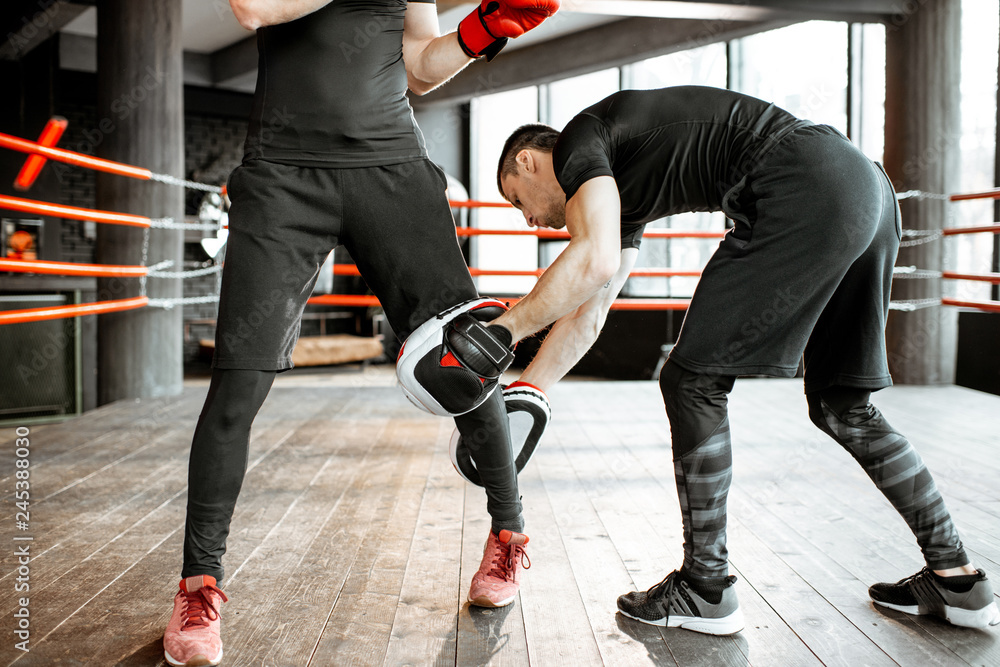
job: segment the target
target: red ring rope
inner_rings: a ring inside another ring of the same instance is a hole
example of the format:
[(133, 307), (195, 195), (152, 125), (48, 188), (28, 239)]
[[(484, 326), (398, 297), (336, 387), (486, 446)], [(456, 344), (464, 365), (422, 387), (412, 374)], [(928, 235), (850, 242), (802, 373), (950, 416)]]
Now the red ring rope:
[(943, 272), (941, 277), (945, 279), (987, 282), (997, 285), (1000, 284), (1000, 273), (978, 274), (968, 274), (953, 272)]
[(990, 312), (1000, 312), (1000, 302), (996, 301), (977, 301), (961, 300), (950, 298), (941, 298), (942, 305), (969, 308)]
[(149, 180), (153, 177), (150, 170), (109, 160), (102, 159), (71, 151), (43, 146), (36, 143), (6, 134), (0, 132), (0, 147), (37, 155), (60, 162), (104, 172), (125, 176), (142, 180)]
[[(16, 178), (14, 184), (17, 190), (28, 190), (35, 182), (46, 162), (46, 158), (36, 154), (30, 154), (26, 160)], [(37, 144), (43, 147), (54, 147), (62, 136), (69, 123), (65, 118), (53, 117), (48, 121), (39, 138)]]
[(1000, 234), (1000, 224), (995, 224), (993, 225), (980, 226), (974, 227), (952, 228), (947, 228), (942, 230), (942, 234), (946, 236), (953, 235), (976, 233), (989, 233)]
[(141, 296), (127, 299), (105, 301), (93, 303), (4, 311), (0, 311), (0, 325), (29, 322), (108, 313), (144, 307), (148, 304), (148, 297)]
[(19, 273), (32, 273), (52, 275), (113, 277), (139, 277), (148, 275), (149, 267), (139, 266), (127, 266), (105, 265), (29, 260), (20, 260), (0, 259), (0, 271)]
[(43, 215), (49, 215), (64, 218), (113, 224), (117, 224), (141, 227), (150, 227), (151, 219), (144, 216), (103, 211), (36, 201), (4, 195), (0, 195), (0, 208)]

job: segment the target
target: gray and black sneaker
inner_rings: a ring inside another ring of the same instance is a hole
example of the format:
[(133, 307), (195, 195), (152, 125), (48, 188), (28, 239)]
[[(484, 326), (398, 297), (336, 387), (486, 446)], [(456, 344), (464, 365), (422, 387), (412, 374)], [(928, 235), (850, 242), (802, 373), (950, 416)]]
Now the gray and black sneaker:
[(676, 627), (713, 635), (731, 635), (743, 629), (744, 620), (733, 585), (736, 580), (735, 576), (726, 577), (723, 584), (719, 584), (718, 603), (709, 602), (690, 585), (685, 575), (679, 571), (674, 571), (658, 584), (643, 592), (633, 592), (620, 596), (617, 602), (619, 611), (624, 615), (644, 623), (665, 627)]
[(869, 588), (869, 594), (875, 604), (914, 615), (935, 615), (945, 619), (954, 625), (973, 628), (984, 628), (1000, 624), (1000, 611), (995, 603), (993, 591), (984, 571), (978, 570), (978, 575), (966, 575), (955, 577), (939, 577), (926, 567), (919, 572), (896, 583), (877, 583)]

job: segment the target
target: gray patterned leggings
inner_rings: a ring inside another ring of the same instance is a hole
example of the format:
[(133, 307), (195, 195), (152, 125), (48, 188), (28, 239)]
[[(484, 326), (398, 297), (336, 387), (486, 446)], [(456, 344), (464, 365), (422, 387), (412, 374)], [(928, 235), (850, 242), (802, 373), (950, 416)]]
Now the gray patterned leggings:
[[(659, 381), (671, 427), (675, 479), (683, 520), (684, 548), (684, 571), (700, 577), (724, 577), (729, 573), (726, 540), (726, 501), (732, 477), (732, 456), (727, 407), (728, 397), (736, 377), (695, 374), (668, 360), (661, 373)], [(851, 453), (913, 531), (929, 568), (944, 569), (964, 565), (969, 562), (950, 516), (931, 476), (920, 457), (904, 437), (895, 431), (869, 401), (870, 391), (844, 387), (833, 387), (808, 395), (810, 417), (815, 424)]]

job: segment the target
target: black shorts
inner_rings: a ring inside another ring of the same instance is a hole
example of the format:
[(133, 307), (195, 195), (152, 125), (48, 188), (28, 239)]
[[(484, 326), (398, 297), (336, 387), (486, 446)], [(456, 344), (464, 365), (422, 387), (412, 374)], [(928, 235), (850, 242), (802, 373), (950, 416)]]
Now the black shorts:
[(671, 358), (682, 367), (701, 374), (794, 376), (805, 354), (805, 390), (810, 393), (836, 384), (873, 390), (890, 386), (884, 334), (894, 264), (901, 236), (900, 213), (892, 186), (880, 164), (870, 161), (837, 130), (819, 125), (796, 129), (776, 145), (724, 199), (724, 212), (736, 222), (708, 263), (696, 289)]
[(232, 203), (229, 219), (229, 234), (220, 298), (214, 367), (228, 369), (285, 370), (292, 367), (291, 355), (299, 334), (301, 316), (325, 258), (334, 247), (343, 244), (357, 264), (364, 280), (380, 301), (388, 321), (400, 340), (437, 313), (478, 295), (456, 237), (454, 221), (445, 194), (445, 174), (428, 159), (366, 168), (319, 168), (294, 166), (255, 159), (245, 162), (230, 175), (228, 190)]

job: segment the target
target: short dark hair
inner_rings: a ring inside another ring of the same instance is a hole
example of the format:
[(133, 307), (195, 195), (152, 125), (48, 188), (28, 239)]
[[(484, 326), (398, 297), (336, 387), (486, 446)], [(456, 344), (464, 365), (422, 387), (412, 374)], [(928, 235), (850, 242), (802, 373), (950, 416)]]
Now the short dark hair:
[(521, 126), (511, 134), (504, 144), (498, 164), (497, 183), (500, 194), (504, 196), (502, 185), (502, 176), (516, 173), (516, 155), (524, 149), (532, 149), (551, 153), (560, 133), (550, 126), (536, 123)]

